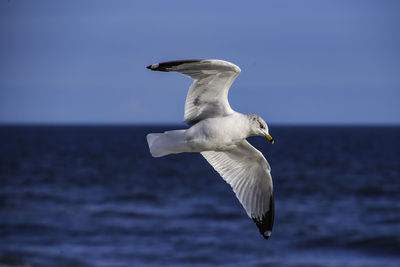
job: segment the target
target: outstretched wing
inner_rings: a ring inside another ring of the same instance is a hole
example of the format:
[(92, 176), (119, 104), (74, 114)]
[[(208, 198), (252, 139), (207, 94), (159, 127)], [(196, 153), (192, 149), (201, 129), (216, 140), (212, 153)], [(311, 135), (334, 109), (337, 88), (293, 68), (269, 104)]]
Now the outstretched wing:
[(212, 151), (200, 152), (203, 156), (213, 167), (232, 188), (240, 202), (246, 211), (249, 217), (253, 219), (259, 229), (260, 233), (268, 240), (272, 230), (274, 218), (274, 204), (272, 178), (270, 174), (270, 167), (267, 161), (264, 157), (261, 152), (256, 149), (245, 140), (243, 140), (233, 149), (225, 151)]
[(231, 63), (220, 60), (180, 60), (154, 64), (147, 67), (152, 70), (159, 71), (176, 71), (191, 77), (194, 81), (190, 87), (186, 99), (184, 117), (184, 122), (192, 125), (203, 119), (228, 115), (233, 113), (228, 101), (228, 92), (231, 85), (241, 71), (239, 67)]

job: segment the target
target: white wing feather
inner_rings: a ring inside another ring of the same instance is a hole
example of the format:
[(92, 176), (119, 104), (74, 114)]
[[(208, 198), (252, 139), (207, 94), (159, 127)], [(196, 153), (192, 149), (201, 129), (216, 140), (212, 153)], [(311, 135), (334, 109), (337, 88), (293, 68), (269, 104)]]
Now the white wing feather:
[(263, 156), (262, 153), (249, 144), (246, 140), (242, 140), (234, 149), (226, 151), (212, 151), (200, 152), (203, 156), (232, 188), (240, 202), (246, 211), (249, 217), (253, 219), (257, 225), (261, 233), (267, 239), (271, 233), (274, 216), (273, 189), (272, 180), (270, 173), (270, 167), (267, 161)]

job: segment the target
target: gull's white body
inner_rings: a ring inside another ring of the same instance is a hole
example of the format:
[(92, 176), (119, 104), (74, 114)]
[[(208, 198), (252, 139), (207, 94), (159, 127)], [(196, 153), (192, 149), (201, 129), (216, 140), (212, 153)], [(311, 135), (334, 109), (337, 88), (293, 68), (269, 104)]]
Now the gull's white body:
[(211, 151), (209, 150), (221, 151), (230, 149), (245, 138), (250, 135), (250, 127), (247, 122), (247, 117), (240, 113), (234, 112), (233, 114), (223, 117), (212, 118), (203, 120), (189, 128), (186, 133), (186, 139), (188, 143), (194, 150), (194, 152)]
[(163, 71), (175, 71), (180, 72), (191, 77), (194, 81), (189, 90), (186, 100), (184, 121), (192, 126), (188, 129), (177, 130), (161, 133), (152, 133), (147, 135), (147, 139), (151, 153), (155, 158), (174, 153), (191, 152), (200, 152), (203, 156), (232, 188), (248, 215), (254, 220), (263, 236), (269, 239), (272, 229), (274, 215), (273, 192), (272, 180), (270, 174), (270, 166), (262, 154), (245, 140), (248, 136), (261, 135), (268, 135), (268, 128), (265, 122), (257, 116), (252, 114), (243, 114), (233, 111), (230, 106), (227, 97), (230, 86), (240, 72), (240, 68), (233, 64), (222, 60), (189, 60), (185, 61), (176, 61), (154, 64), (147, 67), (152, 70)]
[[(151, 142), (150, 151), (153, 156), (158, 157), (174, 153), (190, 152), (217, 151), (221, 151), (233, 148), (238, 143), (250, 135), (250, 128), (247, 123), (247, 119), (245, 115), (235, 112), (234, 113), (225, 117), (220, 117), (205, 119), (199, 122), (186, 130), (179, 130), (171, 131), (161, 134), (148, 134), (149, 145)], [(238, 123), (238, 121), (242, 121), (244, 123)]]

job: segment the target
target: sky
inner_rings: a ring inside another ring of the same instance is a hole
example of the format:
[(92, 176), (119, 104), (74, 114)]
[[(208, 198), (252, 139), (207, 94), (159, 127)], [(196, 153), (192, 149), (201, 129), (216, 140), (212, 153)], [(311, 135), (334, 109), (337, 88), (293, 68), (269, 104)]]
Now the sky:
[(145, 66), (158, 62), (181, 59), (223, 59), (238, 65), (242, 71), (231, 87), (229, 99), (232, 108), (238, 112), (258, 114), (270, 124), (400, 124), (400, 0), (309, 0), (223, 1), (86, 1), (0, 0), (0, 123), (59, 124), (109, 124), (182, 123), (185, 97), (192, 80), (180, 74), (148, 71)]

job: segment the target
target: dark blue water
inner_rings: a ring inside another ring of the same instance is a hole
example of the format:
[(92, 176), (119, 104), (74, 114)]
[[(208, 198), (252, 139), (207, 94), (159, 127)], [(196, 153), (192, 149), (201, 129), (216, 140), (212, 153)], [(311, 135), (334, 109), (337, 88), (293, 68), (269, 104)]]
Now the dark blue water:
[(145, 266), (156, 265), (305, 266), (400, 266), (400, 127), (269, 127), (277, 143), (273, 146), (260, 137), (249, 139), (266, 156), (271, 165), (274, 182), (276, 212), (274, 229), (270, 240), (263, 239), (253, 221), (249, 219), (229, 187), (199, 154), (179, 154), (156, 159), (150, 156), (145, 139), (146, 133), (164, 131), (176, 127), (0, 127), (0, 265), (51, 266)]

